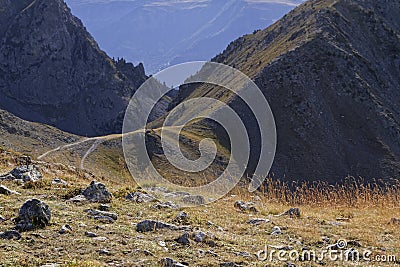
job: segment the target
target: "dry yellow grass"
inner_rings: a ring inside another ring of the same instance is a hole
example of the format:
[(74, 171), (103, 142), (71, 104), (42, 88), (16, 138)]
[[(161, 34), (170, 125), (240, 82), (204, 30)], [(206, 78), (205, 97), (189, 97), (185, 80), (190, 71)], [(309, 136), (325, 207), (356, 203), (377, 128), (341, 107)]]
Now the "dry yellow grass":
[[(242, 187), (238, 187), (225, 197), (209, 205), (184, 209), (190, 216), (189, 222), (194, 230), (198, 229), (215, 236), (213, 245), (192, 241), (188, 248), (173, 241), (183, 232), (167, 230), (145, 233), (136, 233), (135, 224), (146, 219), (153, 219), (171, 223), (180, 210), (156, 210), (151, 207), (153, 203), (135, 204), (124, 199), (125, 194), (136, 189), (135, 182), (119, 182), (115, 179), (108, 179), (104, 181), (114, 196), (110, 211), (118, 214), (118, 220), (113, 224), (103, 224), (87, 217), (83, 210), (90, 208), (97, 208), (98, 204), (89, 204), (81, 206), (66, 202), (65, 198), (75, 195), (81, 189), (86, 187), (93, 178), (84, 173), (42, 166), (42, 171), (45, 175), (42, 182), (34, 186), (22, 187), (12, 182), (1, 183), (18, 192), (22, 195), (0, 196), (0, 214), (8, 220), (0, 223), (0, 232), (13, 228), (12, 218), (16, 217), (19, 208), (27, 199), (37, 198), (46, 202), (52, 210), (52, 223), (44, 229), (23, 233), (21, 240), (0, 240), (0, 266), (39, 266), (49, 263), (56, 263), (60, 266), (159, 266), (161, 258), (169, 257), (181, 262), (187, 262), (192, 266), (218, 266), (222, 262), (228, 261), (247, 266), (286, 266), (288, 261), (260, 261), (254, 254), (268, 246), (288, 245), (301, 252), (304, 247), (319, 251), (341, 239), (358, 242), (363, 246), (359, 250), (369, 249), (376, 255), (395, 255), (400, 260), (400, 225), (389, 224), (391, 218), (400, 218), (400, 208), (397, 201), (398, 183), (380, 190), (371, 185), (366, 186), (354, 181), (345, 185), (333, 187), (320, 184), (312, 186), (304, 184), (290, 185), (268, 180), (264, 189), (266, 194), (257, 193), (251, 194)], [(355, 263), (325, 260), (321, 263), (313, 262), (293, 262), (298, 266), (354, 266)], [(237, 210), (234, 206), (236, 200), (254, 201), (259, 212), (254, 214)], [(285, 216), (275, 216), (292, 207), (299, 207), (301, 211), (301, 218), (292, 218)], [(64, 188), (52, 185), (50, 181), (56, 176), (65, 179), (69, 184)], [(271, 222), (256, 226), (245, 223), (252, 218), (268, 218)], [(107, 238), (105, 242), (96, 241), (84, 235), (85, 231), (90, 231)], [(74, 231), (63, 235), (58, 235), (58, 231), (64, 224), (69, 224)], [(270, 234), (274, 226), (279, 226), (283, 233), (276, 236)], [(0, 172), (7, 171), (13, 167), (13, 163), (0, 165)], [(108, 249), (112, 255), (99, 255), (99, 249)], [(396, 266), (397, 262), (379, 263), (379, 266)], [(358, 266), (377, 266), (376, 263), (361, 262)], [(242, 252), (250, 253), (250, 257), (243, 257)], [(167, 247), (161, 246), (164, 241)]]

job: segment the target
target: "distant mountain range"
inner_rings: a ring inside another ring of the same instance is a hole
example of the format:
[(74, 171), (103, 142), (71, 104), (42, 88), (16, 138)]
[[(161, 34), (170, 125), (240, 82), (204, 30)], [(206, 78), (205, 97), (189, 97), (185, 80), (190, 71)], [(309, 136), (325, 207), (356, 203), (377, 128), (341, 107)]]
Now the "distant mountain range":
[(149, 1), (145, 0), (120, 1), (116, 0), (89, 0), (85, 1), (71, 0), (66, 0), (75, 15), (81, 18), (88, 30), (100, 44), (100, 47), (113, 57), (122, 57), (133, 63), (143, 62), (148, 73), (154, 73), (170, 65), (195, 60), (208, 60), (224, 49), (227, 43), (245, 34), (267, 27), (303, 1), (297, 0), (230, 0), (226, 1), (214, 0), (176, 0), (172, 1), (162, 0)]

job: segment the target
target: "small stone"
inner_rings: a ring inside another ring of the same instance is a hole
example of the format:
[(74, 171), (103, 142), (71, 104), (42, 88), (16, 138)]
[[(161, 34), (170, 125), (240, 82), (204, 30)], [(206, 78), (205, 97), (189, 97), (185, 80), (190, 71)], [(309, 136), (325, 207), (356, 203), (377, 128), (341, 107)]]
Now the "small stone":
[(271, 235), (278, 235), (282, 234), (282, 229), (281, 231), (280, 227), (276, 226), (274, 226), (272, 230)]
[(117, 215), (114, 213), (107, 212), (93, 209), (87, 209), (83, 211), (86, 213), (87, 213), (89, 218), (92, 218), (96, 220), (99, 220), (106, 223), (112, 223), (116, 221), (117, 219)]
[(152, 195), (143, 193), (141, 192), (135, 192), (133, 193), (129, 193), (126, 197), (126, 199), (137, 203), (144, 203), (151, 202), (157, 200)]
[(101, 255), (111, 255), (111, 252), (108, 250), (104, 249), (100, 249), (99, 251), (98, 249), (98, 253)]
[(182, 223), (188, 223), (189, 219), (189, 215), (186, 212), (182, 211), (183, 212), (179, 212), (179, 213), (174, 220), (175, 222)]
[(160, 263), (162, 267), (184, 267), (189, 266), (188, 264), (184, 263), (180, 263), (170, 258), (163, 258)]
[(247, 220), (247, 224), (259, 225), (265, 223), (269, 223), (270, 221), (269, 219), (257, 218), (253, 219), (252, 219), (248, 221)]
[(92, 238), (97, 237), (97, 233), (96, 235), (95, 233), (86, 231), (85, 234), (85, 236)]
[(182, 200), (183, 203), (188, 205), (195, 206), (204, 205), (205, 203), (205, 198), (203, 196), (197, 195), (188, 195), (183, 197)]
[(207, 236), (208, 235), (203, 232), (201, 230), (200, 232), (196, 233), (194, 238), (196, 242), (204, 242)]
[(355, 240), (349, 240), (348, 242), (347, 240), (347, 245), (350, 246), (358, 247), (362, 247), (362, 244), (359, 242)]
[(255, 207), (255, 203), (253, 202), (246, 202), (248, 203), (241, 201), (237, 201), (234, 203), (234, 207), (242, 211), (258, 212), (258, 211)]
[(277, 216), (289, 216), (293, 218), (294, 217), (299, 218), (301, 215), (300, 209), (298, 208), (290, 208), (290, 209), (279, 215)]
[(36, 199), (32, 199), (25, 202), (19, 211), (19, 215), (16, 219), (16, 229), (20, 231), (26, 231), (35, 229), (39, 228), (43, 228), (50, 223), (51, 215), (50, 209), (48, 205), (41, 201)]
[(152, 208), (157, 209), (178, 209), (179, 207), (178, 205), (170, 201), (166, 202), (163, 202), (157, 203), (152, 206)]
[(98, 208), (100, 211), (109, 211), (111, 207), (109, 205), (105, 204), (100, 204)]
[(70, 232), (72, 232), (72, 229), (70, 225), (66, 224), (67, 225), (62, 226), (60, 230), (59, 231), (60, 234), (64, 234)]
[(82, 205), (87, 204), (89, 202), (84, 195), (78, 195), (74, 197), (69, 199), (68, 202), (73, 202), (71, 203)]
[(155, 231), (158, 229), (181, 230), (186, 230), (189, 228), (187, 227), (179, 227), (175, 225), (170, 224), (158, 221), (150, 220), (145, 220), (141, 222), (139, 222), (136, 226), (136, 231), (141, 232), (146, 232)]
[(53, 185), (61, 185), (66, 186), (68, 183), (67, 182), (60, 178), (54, 178), (52, 182)]
[(255, 196), (254, 195), (253, 200), (258, 202), (262, 200), (261, 199), (259, 196)]
[(107, 237), (93, 237), (92, 239), (99, 242), (104, 242), (108, 240)]
[(18, 194), (18, 195), (20, 194), (16, 192), (11, 190), (6, 187), (2, 185), (0, 185), (0, 194), (7, 195)]
[(176, 242), (180, 244), (186, 245), (190, 245), (189, 234), (187, 231), (186, 233), (185, 233), (176, 239)]
[(252, 256), (249, 252), (243, 251), (244, 252), (239, 252), (235, 253), (236, 255), (247, 258), (252, 257)]
[(112, 198), (112, 194), (108, 191), (105, 185), (101, 183), (96, 181), (92, 181), (90, 185), (84, 190), (82, 194), (91, 202), (108, 203), (110, 203)]
[(242, 265), (237, 264), (233, 262), (222, 262), (224, 263), (220, 263), (220, 267), (242, 267)]
[(10, 240), (13, 239), (17, 240), (21, 239), (21, 235), (18, 231), (12, 230), (8, 230), (10, 231), (0, 232), (0, 239), (6, 239)]

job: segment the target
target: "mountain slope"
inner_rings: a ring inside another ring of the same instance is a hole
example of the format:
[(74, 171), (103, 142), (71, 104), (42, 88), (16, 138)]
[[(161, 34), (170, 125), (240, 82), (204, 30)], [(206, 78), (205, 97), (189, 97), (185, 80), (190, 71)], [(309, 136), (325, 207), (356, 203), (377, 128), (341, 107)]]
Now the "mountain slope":
[[(400, 101), (400, 43), (399, 20), (395, 17), (400, 11), (400, 3), (382, 0), (378, 1), (344, 0), (316, 0), (307, 2), (294, 10), (269, 28), (240, 38), (229, 45), (227, 49), (212, 60), (236, 67), (252, 78), (260, 88), (268, 100), (276, 120), (278, 139), (277, 153), (271, 172), (276, 178), (337, 181), (349, 175), (362, 176), (368, 179), (396, 177), (400, 177), (400, 114), (398, 108)], [(216, 98), (225, 94), (219, 89), (210, 90), (207, 86), (190, 86), (180, 92), (180, 101), (197, 96), (208, 96)], [(235, 96), (222, 100), (232, 105), (242, 117), (248, 112), (243, 105)], [(252, 154), (251, 164), (256, 164), (258, 156)], [(253, 140), (253, 147), (257, 152), (258, 142)], [(248, 127), (254, 126), (254, 121), (247, 120)]]
[(0, 107), (11, 112), (24, 119), (49, 124), (62, 130), (81, 135), (94, 135), (120, 131), (124, 111), (129, 99), (134, 92), (147, 78), (141, 64), (136, 67), (122, 60), (114, 61), (105, 54), (86, 30), (80, 20), (73, 16), (63, 0), (29, 0), (19, 1), (1, 0), (0, 23)]

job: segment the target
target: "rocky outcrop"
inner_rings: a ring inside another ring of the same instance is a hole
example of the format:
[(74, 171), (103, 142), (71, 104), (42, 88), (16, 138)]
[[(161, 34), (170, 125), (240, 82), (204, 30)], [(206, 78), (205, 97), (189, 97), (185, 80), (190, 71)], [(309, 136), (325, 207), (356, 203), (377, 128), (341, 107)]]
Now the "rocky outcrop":
[(96, 42), (86, 30), (81, 21), (72, 15), (69, 9), (62, 0), (30, 0), (16, 1), (2, 0), (0, 14), (0, 107), (24, 119), (49, 124), (65, 131), (83, 135), (94, 135), (120, 131), (124, 112), (129, 99), (138, 87), (146, 80), (143, 65), (134, 66), (122, 60), (113, 60), (100, 50)]

